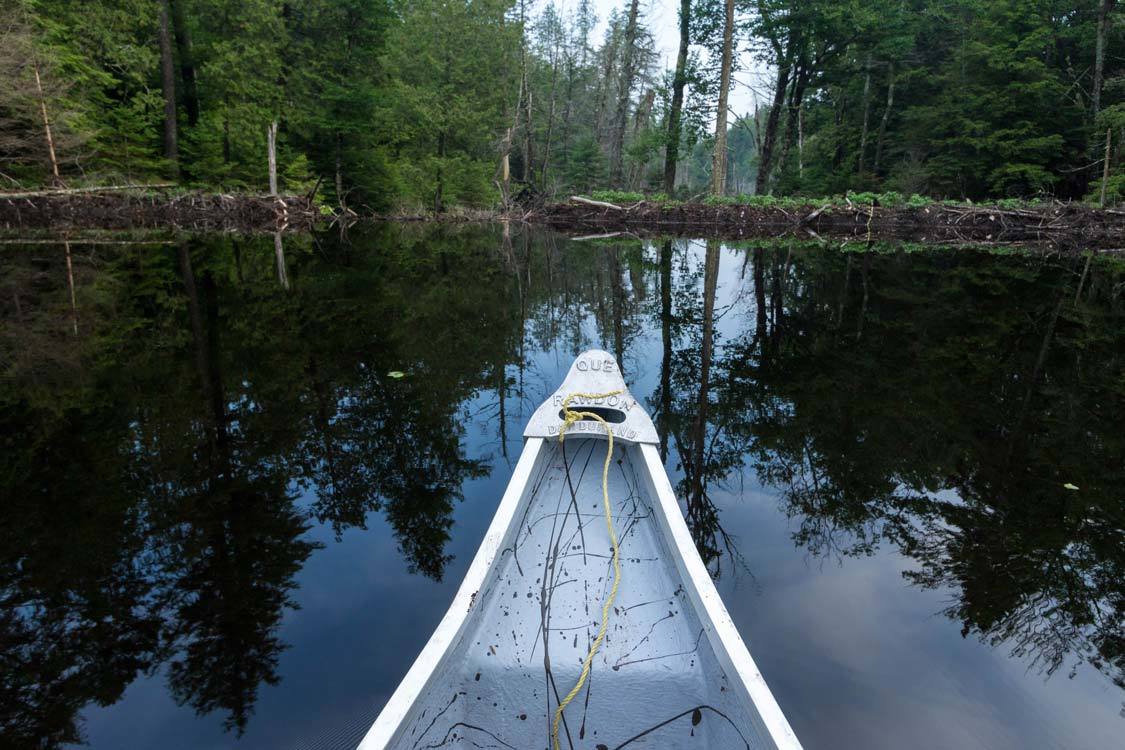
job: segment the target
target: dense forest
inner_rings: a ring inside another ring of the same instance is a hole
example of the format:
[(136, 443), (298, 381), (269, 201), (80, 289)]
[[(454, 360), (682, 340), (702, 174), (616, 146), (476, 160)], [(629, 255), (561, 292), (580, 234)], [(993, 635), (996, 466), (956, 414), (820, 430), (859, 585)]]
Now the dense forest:
[[(678, 4), (679, 51), (667, 62), (655, 39), (651, 5), (630, 0), (600, 19), (589, 0), (558, 4), (551, 0), (92, 0), (0, 0), (0, 182), (5, 188), (165, 181), (211, 190), (267, 191), (271, 144), (276, 144), (279, 190), (317, 194), (334, 205), (377, 211), (499, 206), (601, 187), (689, 198), (705, 194), (817, 194), (872, 190), (972, 199), (1003, 196), (1080, 198), (1125, 195), (1121, 142), (1125, 139), (1125, 27), (1114, 0), (883, 0), (832, 2), (817, 0), (682, 0)], [(731, 91), (742, 92), (746, 112), (731, 106)]]

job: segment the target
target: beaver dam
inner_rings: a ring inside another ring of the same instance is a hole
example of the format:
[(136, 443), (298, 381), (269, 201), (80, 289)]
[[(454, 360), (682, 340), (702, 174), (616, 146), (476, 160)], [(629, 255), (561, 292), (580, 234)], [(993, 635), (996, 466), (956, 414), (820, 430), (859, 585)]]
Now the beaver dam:
[(644, 236), (650, 234), (736, 238), (795, 232), (809, 236), (864, 237), (871, 239), (903, 239), (940, 243), (954, 242), (1047, 244), (1053, 247), (1112, 250), (1125, 247), (1125, 211), (1092, 207), (1083, 204), (1055, 202), (1012, 208), (988, 205), (933, 203), (922, 206), (882, 206), (875, 203), (780, 202), (776, 205), (677, 203), (643, 201), (622, 205), (575, 196), (566, 202), (548, 205), (529, 214), (530, 219), (563, 230), (590, 232), (629, 232)]
[(137, 186), (136, 189), (108, 189), (102, 188), (36, 191), (20, 193), (0, 193), (0, 227), (8, 229), (75, 229), (79, 228), (124, 229), (172, 228), (199, 231), (228, 230), (251, 231), (274, 231), (278, 229), (311, 229), (318, 220), (319, 214), (310, 196), (275, 196), (192, 192), (172, 193), (159, 190), (160, 186)]

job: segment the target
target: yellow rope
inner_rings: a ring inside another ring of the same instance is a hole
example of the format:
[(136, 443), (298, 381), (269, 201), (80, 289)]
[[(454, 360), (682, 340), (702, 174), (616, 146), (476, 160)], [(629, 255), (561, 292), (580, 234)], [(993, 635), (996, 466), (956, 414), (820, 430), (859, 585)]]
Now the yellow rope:
[(587, 417), (595, 419), (605, 427), (608, 439), (608, 446), (602, 474), (603, 505), (606, 523), (611, 543), (614, 577), (611, 589), (603, 605), (601, 622), (599, 630), (584, 661), (582, 670), (577, 683), (559, 704), (555, 713), (552, 729), (553, 750), (560, 750), (559, 735), (559, 726), (564, 709), (580, 691), (589, 675), (593, 659), (606, 635), (609, 613), (617, 593), (620, 577), (619, 546), (613, 524), (608, 491), (608, 474), (612, 459), (614, 438), (612, 428), (600, 415), (587, 411), (577, 411), (570, 408), (569, 403), (573, 398), (584, 398), (592, 400), (618, 395), (623, 392), (619, 390), (600, 394), (572, 393), (563, 400), (564, 421), (559, 433), (559, 441), (562, 442), (566, 431), (574, 422)]

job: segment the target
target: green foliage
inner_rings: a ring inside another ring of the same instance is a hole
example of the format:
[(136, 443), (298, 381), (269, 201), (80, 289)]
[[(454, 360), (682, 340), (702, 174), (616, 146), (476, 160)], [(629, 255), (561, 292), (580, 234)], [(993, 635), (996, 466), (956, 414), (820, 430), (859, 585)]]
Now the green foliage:
[[(279, 124), (279, 168), (285, 189), (302, 190), (321, 178), (328, 201), (380, 210), (497, 205), (500, 152), (509, 154), (509, 192), (554, 195), (606, 186), (632, 193), (662, 187), (672, 76), (661, 68), (642, 9), (630, 47), (620, 10), (605, 19), (603, 36), (589, 0), (563, 11), (552, 0), (535, 9), (511, 0), (306, 0), (165, 0), (171, 11), (178, 165), (162, 157), (163, 102), (159, 3), (152, 0), (0, 0), (0, 85), (0, 180), (25, 184), (49, 182), (49, 162), (29, 60), (39, 66), (64, 182), (144, 181), (178, 175), (187, 184), (206, 188), (262, 191), (266, 184), (266, 131), (272, 121)], [(728, 192), (737, 204), (772, 206), (742, 194), (841, 195), (889, 206), (924, 206), (922, 197), (965, 199), (1097, 196), (1101, 171), (1085, 166), (1100, 158), (1106, 129), (1118, 134), (1111, 149), (1108, 195), (1119, 197), (1125, 105), (1125, 61), (1107, 54), (1097, 116), (1091, 98), (1098, 1), (1028, 0), (875, 0), (865, 3), (770, 0), (738, 11), (738, 40), (774, 71), (787, 71), (777, 102), (762, 100), (753, 112), (734, 112), (728, 135)], [(722, 3), (692, 4), (676, 194), (682, 198), (708, 191), (717, 84), (714, 57), (721, 34)], [(1104, 46), (1111, 51), (1125, 45), (1125, 26), (1112, 6)], [(764, 142), (771, 143), (771, 169), (760, 175)]]

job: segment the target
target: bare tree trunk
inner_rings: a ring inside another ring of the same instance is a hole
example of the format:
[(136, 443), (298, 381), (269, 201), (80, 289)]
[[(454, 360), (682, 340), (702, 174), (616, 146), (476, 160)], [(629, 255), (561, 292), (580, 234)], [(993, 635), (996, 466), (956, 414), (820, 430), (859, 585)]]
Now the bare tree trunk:
[(807, 62), (802, 59), (797, 64), (792, 88), (789, 97), (785, 136), (778, 165), (784, 168), (788, 161), (789, 153), (797, 138), (797, 131), (799, 120), (799, 113), (803, 103), (803, 96), (809, 80), (810, 72)]
[(886, 130), (893, 104), (895, 84), (895, 76), (894, 63), (892, 62), (889, 67), (887, 93), (886, 104), (881, 120), (878, 132), (873, 167), (873, 172), (878, 174), (881, 160)]
[(1106, 205), (1107, 190), (1110, 168), (1111, 146), (1111, 129), (1107, 127), (1103, 165), (1103, 171), (1100, 192), (1099, 205), (1103, 207)]
[(631, 0), (624, 41), (623, 62), (618, 102), (610, 148), (610, 182), (615, 187), (621, 187), (623, 174), (624, 138), (632, 89), (634, 81), (636, 61), (635, 46), (637, 30), (637, 21), (639, 10), (639, 0)]
[(439, 133), (437, 154), (438, 158), (437, 176), (434, 203), (434, 209), (435, 213), (439, 214), (444, 212), (444, 199), (443, 192), (444, 188), (443, 177), (443, 164), (446, 153), (446, 132), (444, 129)]
[(871, 72), (872, 60), (872, 56), (868, 52), (865, 69), (865, 76), (862, 100), (863, 104), (862, 126), (859, 149), (857, 173), (862, 179), (865, 169), (865, 160), (868, 136), (870, 105)]
[(175, 73), (170, 26), (170, 9), (169, 0), (161, 0), (159, 14), (159, 40), (161, 67), (161, 83), (164, 102), (163, 141), (163, 156), (172, 163), (174, 171), (178, 171), (178, 159), (175, 82)]
[(545, 192), (547, 188), (547, 180), (551, 151), (551, 145), (556, 108), (556, 89), (558, 73), (558, 46), (556, 41), (550, 89), (550, 102), (547, 126), (545, 137), (543, 160), (541, 168), (541, 189)]
[(724, 194), (726, 186), (727, 158), (727, 114), (732, 62), (734, 11), (734, 0), (725, 0), (725, 14), (719, 90), (716, 117), (714, 150), (712, 156), (711, 194), (718, 196)]
[(797, 111), (798, 123), (797, 141), (798, 145), (798, 175), (803, 177), (803, 155), (804, 141), (803, 118), (803, 106), (799, 106)]
[(568, 60), (567, 85), (562, 120), (561, 146), (562, 150), (561, 158), (564, 165), (567, 163), (569, 153), (570, 133), (570, 123), (573, 105), (574, 79), (574, 69), (573, 60)]
[(674, 192), (682, 126), (681, 122), (685, 87), (686, 87), (686, 67), (690, 41), (690, 24), (691, 0), (681, 0), (679, 15), (680, 40), (673, 82), (673, 91), (668, 120), (668, 130), (665, 154), (663, 184), (665, 193), (670, 197)]
[[(230, 133), (230, 119), (224, 116), (222, 123), (223, 136), (222, 143), (222, 149), (224, 164), (230, 164), (232, 155)], [(229, 110), (229, 100), (224, 96), (224, 103), (223, 101), (224, 110)]]
[(692, 460), (694, 467), (691, 497), (697, 502), (704, 497), (704, 467), (709, 398), (710, 374), (713, 356), (713, 341), (714, 309), (720, 258), (720, 243), (716, 240), (708, 241), (705, 260), (703, 302), (703, 327), (700, 353), (699, 390), (694, 426), (693, 453)]
[(194, 58), (192, 48), (192, 37), (184, 16), (183, 7), (186, 0), (172, 0), (172, 10), (174, 34), (179, 55), (181, 78), (183, 85), (183, 101), (187, 116), (188, 125), (194, 126), (198, 123), (199, 115), (199, 105)]
[[(655, 90), (647, 89), (635, 113), (633, 134), (634, 142), (642, 131), (648, 127), (650, 117), (655, 101)], [(629, 181), (630, 189), (638, 189), (648, 165), (647, 158), (631, 168)]]
[(69, 241), (64, 241), (65, 254), (67, 270), (67, 275), (71, 307), (71, 312), (73, 331), (74, 335), (78, 336), (78, 320), (75, 285), (71, 249)]
[(1108, 15), (1116, 0), (1100, 0), (1098, 8), (1094, 70), (1092, 90), (1092, 103), (1093, 117), (1096, 118), (1100, 111), (1100, 101), (1104, 78), (1104, 64)]
[(595, 119), (594, 135), (600, 146), (605, 124), (605, 119), (611, 80), (616, 62), (617, 50), (617, 45), (615, 41), (617, 25), (613, 25), (607, 38), (611, 41), (606, 52), (605, 61), (599, 86), (598, 95), (598, 104)]
[(773, 152), (775, 147), (780, 115), (782, 109), (791, 71), (791, 62), (786, 59), (779, 63), (773, 100), (767, 120), (759, 153), (759, 164), (755, 187), (755, 193), (760, 194), (766, 194), (768, 190), (769, 176), (773, 166)]
[(33, 61), (32, 66), (35, 79), (45, 133), (45, 138), (52, 170), (53, 184), (61, 184), (61, 180), (58, 165), (44, 91), (42, 86), (38, 61)]
[(524, 114), (523, 153), (523, 165), (522, 178), (525, 184), (530, 185), (533, 179), (532, 163), (533, 159), (533, 145), (531, 91), (526, 82), (525, 77), (525, 94), (523, 98)]
[(269, 195), (276, 197), (278, 194), (277, 164), (276, 153), (276, 141), (278, 129), (278, 122), (275, 120), (269, 124), (267, 131), (268, 166), (269, 184)]
[(659, 443), (662, 462), (667, 459), (667, 441), (671, 423), (671, 382), (672, 346), (671, 328), (672, 324), (672, 291), (671, 287), (672, 271), (672, 240), (665, 240), (662, 245), (660, 257), (660, 276), (662, 355), (660, 382)]
[(342, 167), (342, 144), (343, 138), (341, 132), (337, 131), (335, 141), (335, 190), (338, 203), (341, 209), (347, 209), (343, 184)]
[(501, 143), (501, 156), (499, 168), (499, 179), (497, 183), (501, 193), (502, 203), (502, 207), (506, 212), (510, 207), (510, 155), (512, 140), (512, 128), (508, 128)]
[(274, 242), (278, 281), (285, 290), (290, 288), (287, 272), (286, 262), (284, 257), (282, 237), (282, 232), (279, 230), (274, 232)]

